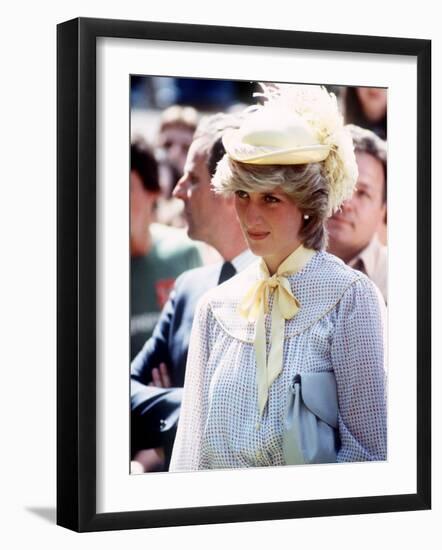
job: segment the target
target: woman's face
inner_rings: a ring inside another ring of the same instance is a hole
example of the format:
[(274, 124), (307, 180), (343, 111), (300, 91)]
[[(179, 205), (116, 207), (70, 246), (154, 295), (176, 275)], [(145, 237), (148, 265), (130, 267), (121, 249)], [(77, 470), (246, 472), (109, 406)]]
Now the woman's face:
[(303, 216), (300, 210), (287, 194), (278, 187), (271, 191), (265, 192), (248, 192), (240, 190), (235, 192), (235, 205), (239, 221), (250, 249), (254, 254), (263, 258), (271, 274), (275, 273), (279, 265), (302, 243), (299, 235), (303, 222)]
[(362, 109), (366, 117), (372, 122), (376, 122), (382, 119), (385, 115), (387, 107), (387, 90), (382, 88), (373, 88), (359, 87), (355, 89), (361, 105)]

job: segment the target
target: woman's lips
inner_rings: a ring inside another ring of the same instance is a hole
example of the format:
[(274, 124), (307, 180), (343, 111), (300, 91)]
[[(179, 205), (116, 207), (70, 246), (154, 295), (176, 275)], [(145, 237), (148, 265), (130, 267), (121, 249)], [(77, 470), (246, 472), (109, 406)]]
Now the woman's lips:
[(262, 240), (266, 238), (270, 233), (268, 232), (255, 232), (247, 231), (247, 235), (248, 235), (250, 239), (255, 240)]

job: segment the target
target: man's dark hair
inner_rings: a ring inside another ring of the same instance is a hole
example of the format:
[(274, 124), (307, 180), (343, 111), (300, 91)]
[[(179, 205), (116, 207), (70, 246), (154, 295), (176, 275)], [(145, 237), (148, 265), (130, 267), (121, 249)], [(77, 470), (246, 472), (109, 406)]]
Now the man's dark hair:
[(150, 147), (142, 139), (137, 139), (131, 143), (131, 171), (135, 171), (139, 176), (142, 182), (144, 189), (151, 192), (160, 192), (158, 163)]

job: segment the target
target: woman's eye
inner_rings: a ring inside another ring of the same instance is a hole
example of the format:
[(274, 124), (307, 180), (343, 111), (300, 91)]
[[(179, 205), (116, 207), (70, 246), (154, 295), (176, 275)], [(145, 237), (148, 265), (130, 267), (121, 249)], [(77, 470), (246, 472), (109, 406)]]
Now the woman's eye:
[(240, 190), (236, 190), (238, 191), (235, 191), (236, 196), (241, 199), (244, 199), (248, 197), (248, 194), (244, 191)]
[(267, 195), (264, 197), (264, 201), (268, 203), (276, 203), (281, 201), (276, 197), (272, 195)]

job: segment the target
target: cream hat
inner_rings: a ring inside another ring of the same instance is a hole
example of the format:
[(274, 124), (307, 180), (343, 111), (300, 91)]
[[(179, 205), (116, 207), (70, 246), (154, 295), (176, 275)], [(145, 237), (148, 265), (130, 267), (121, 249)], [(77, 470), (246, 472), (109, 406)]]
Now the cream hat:
[(344, 201), (352, 195), (357, 179), (357, 168), (351, 135), (344, 125), (342, 116), (339, 111), (335, 95), (329, 93), (323, 86), (309, 85), (291, 85), (283, 84), (267, 86), (261, 83), (263, 92), (254, 95), (260, 96), (265, 100), (264, 104), (251, 106), (245, 111), (240, 128), (227, 131), (223, 136), (223, 143), (228, 157), (239, 162), (258, 165), (291, 165), (324, 162), (324, 171), (329, 183), (329, 215), (337, 210)]
[(223, 135), (223, 143), (227, 153), (232, 159), (245, 163), (258, 164), (279, 164), (283, 165), (296, 164), (302, 164), (324, 161), (330, 151), (330, 146), (318, 143), (313, 130), (304, 119), (295, 112), (288, 113), (281, 110), (259, 109), (250, 115), (239, 130), (232, 130)]

